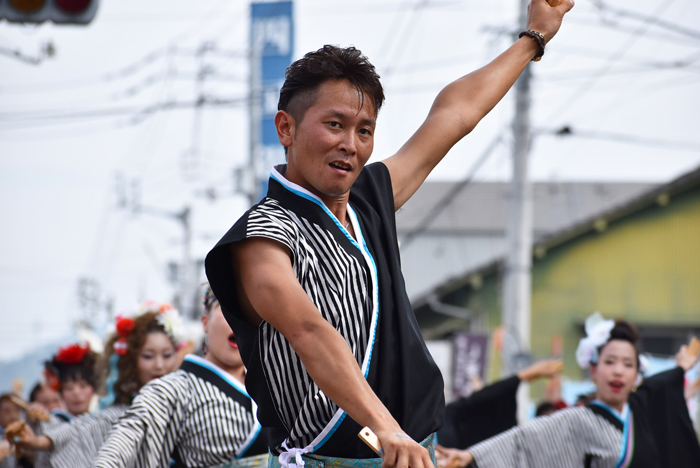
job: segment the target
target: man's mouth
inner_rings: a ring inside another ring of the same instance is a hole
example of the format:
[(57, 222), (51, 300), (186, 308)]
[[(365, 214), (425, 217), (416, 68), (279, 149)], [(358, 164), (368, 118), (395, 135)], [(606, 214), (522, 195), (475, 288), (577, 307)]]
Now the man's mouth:
[(329, 165), (334, 168), (348, 172), (352, 170), (352, 166), (349, 164), (345, 163), (341, 161), (334, 161), (329, 164)]
[(228, 338), (228, 342), (230, 346), (237, 349), (238, 347), (237, 343), (236, 342), (235, 337), (233, 333), (231, 333)]

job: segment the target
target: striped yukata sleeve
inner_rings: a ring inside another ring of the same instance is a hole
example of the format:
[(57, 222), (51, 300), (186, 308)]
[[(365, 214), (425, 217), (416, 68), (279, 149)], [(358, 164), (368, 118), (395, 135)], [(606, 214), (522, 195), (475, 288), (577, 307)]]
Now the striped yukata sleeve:
[(91, 466), (94, 458), (107, 436), (112, 427), (124, 413), (127, 407), (126, 405), (114, 405), (102, 411), (96, 415), (83, 415), (74, 419), (69, 423), (61, 425), (46, 434), (53, 442), (54, 448), (50, 456), (50, 464), (55, 468), (87, 468)]
[[(63, 425), (68, 425), (67, 421), (60, 419), (51, 413), (49, 421), (39, 421), (38, 425), (35, 431), (36, 436), (45, 435)], [(34, 453), (34, 468), (51, 468), (50, 458), (51, 454), (50, 452), (38, 451)]]
[(180, 429), (186, 406), (194, 396), (189, 392), (185, 372), (177, 371), (144, 386), (120, 421), (115, 426), (95, 459), (94, 467), (99, 468), (129, 467), (133, 466), (168, 467), (174, 444), (173, 436)]
[(131, 467), (144, 468), (168, 468), (174, 456), (184, 466), (214, 466), (233, 460), (248, 441), (256, 424), (253, 414), (209, 382), (183, 370), (179, 370), (144, 386), (124, 416), (113, 429), (107, 441), (100, 450), (93, 466), (100, 468)]
[(468, 449), (474, 457), (477, 468), (498, 468), (502, 467), (525, 468), (556, 467), (561, 468), (580, 468), (587, 466), (594, 468), (614, 468), (620, 453), (622, 441), (622, 433), (603, 418), (595, 415), (591, 410), (582, 407), (563, 410), (552, 415), (534, 419), (524, 426), (517, 427)]

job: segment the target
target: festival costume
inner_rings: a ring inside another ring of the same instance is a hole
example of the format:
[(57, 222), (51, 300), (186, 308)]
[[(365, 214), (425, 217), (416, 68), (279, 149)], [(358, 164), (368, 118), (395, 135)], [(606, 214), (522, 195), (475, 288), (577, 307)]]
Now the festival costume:
[[(70, 422), (74, 418), (71, 414), (61, 409), (56, 409), (51, 411), (48, 421), (38, 421), (34, 430), (35, 436), (40, 436), (52, 431), (62, 425)], [(34, 454), (34, 464), (35, 468), (51, 468), (52, 466), (50, 462), (51, 452), (41, 451), (36, 451)]]
[(51, 430), (47, 431), (44, 435), (53, 441), (53, 448), (49, 456), (51, 467), (56, 468), (87, 468), (92, 466), (93, 460), (101, 446), (107, 438), (109, 432), (112, 427), (126, 411), (128, 405), (118, 404), (109, 407), (94, 415), (88, 413), (72, 418), (69, 423), (61, 424)]
[(278, 166), (272, 171), (267, 196), (242, 216), (207, 256), (206, 269), (210, 284), (235, 335), (247, 370), (246, 387), (258, 404), (258, 417), (262, 425), (270, 429), (270, 445), (273, 455), (283, 454), (281, 461), (287, 465), (303, 453), (353, 459), (377, 457), (357, 436), (361, 427), (323, 393), (309, 376), (300, 360), (285, 338), (266, 321), (254, 327), (241, 316), (230, 252), (231, 245), (249, 238), (267, 238), (283, 244), (290, 252), (290, 261), (299, 282), (321, 314), (345, 339), (368, 383), (405, 432), (415, 440), (423, 441), (442, 425), (444, 402), (442, 378), (423, 341), (406, 293), (401, 269), (390, 174), (383, 162), (364, 167), (350, 192), (347, 214), (358, 240), (353, 238), (318, 197), (283, 177), (287, 166)]
[(445, 422), (443, 426), (437, 433), (437, 439), (439, 444), (445, 447), (464, 449), (504, 432), (517, 425), (517, 391), (521, 381), (517, 375), (489, 385), (465, 398), (461, 398), (447, 405), (445, 412)]
[(697, 467), (700, 460), (700, 447), (694, 432), (683, 394), (683, 369), (679, 367), (647, 378), (639, 389), (631, 394), (621, 415), (601, 402), (595, 401), (587, 406), (562, 410), (549, 416), (537, 418), (522, 427), (518, 427), (470, 448), (475, 461), (472, 465), (481, 468), (501, 467), (528, 468), (555, 466), (559, 468), (646, 468), (671, 467), (684, 468)]
[(94, 467), (135, 467), (139, 468), (198, 467), (219, 465), (235, 459), (263, 455), (256, 460), (236, 462), (230, 466), (253, 466), (267, 463), (267, 442), (260, 425), (255, 418), (255, 405), (240, 382), (211, 362), (194, 355), (188, 355), (178, 371), (152, 381), (143, 387), (126, 413), (114, 427), (95, 461)]

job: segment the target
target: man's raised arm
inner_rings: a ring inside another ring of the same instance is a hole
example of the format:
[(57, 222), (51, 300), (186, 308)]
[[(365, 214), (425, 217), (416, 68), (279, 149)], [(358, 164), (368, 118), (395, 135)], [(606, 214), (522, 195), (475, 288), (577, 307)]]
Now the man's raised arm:
[[(436, 165), (440, 162), (452, 146), (473, 130), (477, 124), (505, 95), (539, 49), (538, 42), (531, 37), (523, 36), (508, 49), (487, 65), (459, 79), (445, 87), (438, 95), (424, 123), (396, 154), (383, 161), (391, 174), (395, 205), (397, 210), (413, 195)], [(556, 7), (550, 7), (546, 0), (532, 0), (528, 10), (527, 28), (543, 34), (547, 42), (557, 33), (563, 17), (573, 6), (574, 0), (565, 0)]]
[(367, 383), (346, 341), (329, 322), (325, 320), (299, 283), (294, 273), (287, 248), (277, 242), (263, 238), (250, 238), (232, 248), (234, 269), (239, 282), (237, 286), (242, 303), (251, 306), (246, 315), (252, 321), (265, 320), (286, 338), (303, 363), (309, 375), (322, 391), (360, 425), (370, 427), (379, 438), (385, 451), (383, 467), (390, 468), (395, 466), (417, 468), (433, 467), (428, 451), (407, 436)]

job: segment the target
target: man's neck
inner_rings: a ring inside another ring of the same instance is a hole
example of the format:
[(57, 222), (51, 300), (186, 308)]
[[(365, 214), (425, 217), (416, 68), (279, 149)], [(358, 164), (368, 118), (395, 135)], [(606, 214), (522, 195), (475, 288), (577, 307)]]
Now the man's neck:
[(290, 182), (294, 183), (308, 191), (320, 199), (323, 203), (333, 214), (343, 226), (347, 226), (350, 221), (349, 217), (347, 214), (347, 205), (349, 198), (349, 192), (339, 196), (334, 196), (319, 192), (319, 191), (309, 184), (305, 184), (288, 172), (288, 164), (275, 166), (275, 169)]

